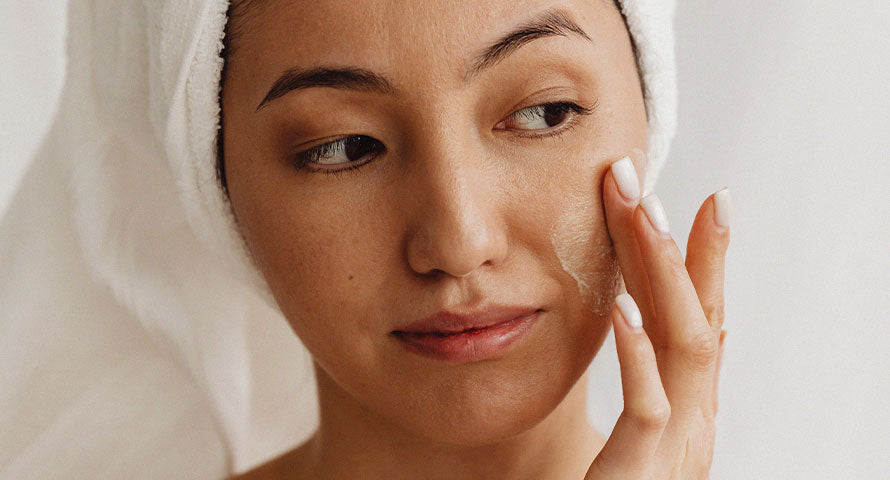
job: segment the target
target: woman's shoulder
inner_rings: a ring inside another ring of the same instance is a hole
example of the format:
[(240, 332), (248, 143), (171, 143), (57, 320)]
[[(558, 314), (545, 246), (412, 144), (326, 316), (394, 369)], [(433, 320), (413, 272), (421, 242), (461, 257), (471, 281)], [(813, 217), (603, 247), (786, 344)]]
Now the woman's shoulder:
[(310, 476), (309, 459), (309, 453), (310, 443), (306, 442), (298, 447), (288, 451), (283, 454), (268, 461), (248, 471), (230, 477), (230, 480), (267, 480), (280, 479), (297, 480), (314, 478)]
[(230, 477), (230, 480), (256, 480), (275, 479), (286, 478), (286, 471), (281, 468), (278, 464), (278, 459), (276, 459), (237, 475)]

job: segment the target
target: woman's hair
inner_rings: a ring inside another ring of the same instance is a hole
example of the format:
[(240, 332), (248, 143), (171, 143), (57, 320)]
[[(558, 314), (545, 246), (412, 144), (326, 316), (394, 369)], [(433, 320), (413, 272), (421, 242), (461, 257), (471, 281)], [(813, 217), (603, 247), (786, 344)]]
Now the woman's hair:
[[(220, 54), (223, 59), (223, 64), (219, 87), (220, 95), (220, 126), (217, 137), (217, 159), (216, 166), (217, 176), (220, 186), (228, 197), (228, 190), (225, 170), (223, 140), (224, 130), (222, 126), (223, 111), (221, 97), (224, 83), (228, 58), (234, 54), (237, 43), (237, 39), (244, 34), (245, 26), (248, 22), (244, 19), (249, 15), (261, 14), (262, 10), (267, 3), (250, 0), (231, 0), (228, 10), (222, 49)], [(619, 0), (612, 0), (612, 3), (622, 16), (626, 27), (627, 21)], [(629, 35), (632, 49), (635, 59), (639, 59), (637, 48), (633, 35)], [(637, 67), (638, 73), (642, 84), (641, 68)]]
[(228, 198), (229, 194), (225, 172), (224, 153), (224, 129), (222, 128), (223, 110), (222, 94), (224, 86), (228, 61), (229, 57), (233, 54), (237, 38), (242, 35), (242, 31), (246, 23), (243, 19), (249, 10), (254, 11), (251, 6), (254, 2), (250, 0), (232, 0), (228, 6), (227, 19), (224, 31), (223, 46), (220, 55), (224, 61), (220, 78), (219, 91), (220, 123), (217, 138), (217, 155), (216, 168), (218, 183)]

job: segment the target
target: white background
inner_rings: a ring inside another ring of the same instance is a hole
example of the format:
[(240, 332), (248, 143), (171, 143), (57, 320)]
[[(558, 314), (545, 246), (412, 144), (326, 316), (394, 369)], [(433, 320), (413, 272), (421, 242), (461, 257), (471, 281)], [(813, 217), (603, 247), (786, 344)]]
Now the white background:
[[(734, 197), (733, 236), (727, 267), (727, 340), (721, 383), (721, 400), (715, 461), (712, 479), (890, 479), (890, 216), (890, 2), (882, 0), (755, 2), (724, 2), (686, 0), (677, 11), (680, 100), (680, 126), (675, 146), (657, 188), (671, 218), (673, 230), (683, 246), (697, 206), (711, 192), (728, 184)], [(0, 212), (6, 206), (30, 154), (34, 152), (50, 120), (61, 85), (64, 66), (64, 0), (0, 1)]]

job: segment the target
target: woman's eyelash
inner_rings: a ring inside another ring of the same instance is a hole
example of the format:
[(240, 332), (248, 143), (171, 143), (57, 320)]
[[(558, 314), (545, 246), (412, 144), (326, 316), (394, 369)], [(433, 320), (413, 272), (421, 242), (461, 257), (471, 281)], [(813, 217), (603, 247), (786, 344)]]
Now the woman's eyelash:
[(571, 112), (575, 115), (549, 131), (534, 133), (532, 130), (527, 133), (517, 133), (517, 135), (523, 138), (542, 139), (549, 137), (566, 133), (574, 129), (577, 125), (578, 117), (593, 114), (599, 104), (595, 103), (589, 107), (584, 107), (573, 102), (567, 101), (535, 105), (519, 110), (511, 115), (511, 118), (521, 114), (520, 112), (534, 108), (555, 108), (561, 113)]
[[(335, 168), (316, 168), (308, 167), (308, 163), (314, 163), (308, 158), (317, 158), (332, 153), (341, 142), (358, 137), (373, 140), (369, 137), (358, 135), (354, 135), (320, 145), (296, 154), (293, 160), (294, 166), (300, 170), (309, 170), (313, 173), (322, 173), (328, 175), (339, 175), (347, 172), (354, 171), (386, 152), (385, 146), (381, 151), (371, 153), (363, 157), (371, 157), (359, 162), (354, 162), (345, 167)], [(578, 117), (592, 114), (597, 109), (597, 102), (588, 108), (570, 101), (563, 101), (540, 104), (521, 109), (511, 114), (509, 118), (519, 115), (525, 116), (521, 112), (537, 108), (551, 108), (560, 113), (566, 113), (570, 112), (574, 115), (560, 124), (545, 132), (531, 133), (516, 133), (520, 137), (540, 140), (572, 131), (577, 126)]]
[[(314, 173), (321, 173), (338, 175), (347, 171), (354, 170), (369, 162), (381, 154), (385, 152), (385, 147), (378, 141), (370, 137), (363, 135), (352, 135), (320, 145), (296, 154), (293, 158), (292, 162), (297, 169), (302, 170), (308, 170)], [(312, 160), (322, 158), (333, 153), (345, 152), (350, 143), (354, 147), (359, 144), (366, 147), (371, 146), (375, 147), (372, 151), (359, 158), (365, 161), (357, 161), (346, 163), (347, 166), (338, 168), (308, 167), (308, 164), (320, 163)]]
[(377, 155), (373, 155), (373, 156), (365, 161), (352, 164), (345, 167), (334, 169), (329, 169), (321, 168), (312, 170), (313, 172), (322, 173), (328, 175), (334, 175), (338, 176), (342, 174), (356, 170), (372, 160)]

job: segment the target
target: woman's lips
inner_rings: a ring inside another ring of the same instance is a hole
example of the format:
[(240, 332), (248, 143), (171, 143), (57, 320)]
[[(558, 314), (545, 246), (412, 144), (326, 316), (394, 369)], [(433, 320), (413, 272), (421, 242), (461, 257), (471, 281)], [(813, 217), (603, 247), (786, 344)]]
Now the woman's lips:
[[(525, 310), (517, 316), (481, 327), (472, 327), (457, 331), (453, 328), (431, 332), (429, 327), (418, 327), (413, 331), (397, 330), (392, 333), (408, 351), (450, 363), (467, 363), (499, 357), (527, 334), (543, 310)], [(444, 323), (452, 324), (454, 322), (446, 320)]]

